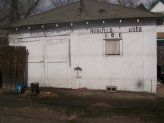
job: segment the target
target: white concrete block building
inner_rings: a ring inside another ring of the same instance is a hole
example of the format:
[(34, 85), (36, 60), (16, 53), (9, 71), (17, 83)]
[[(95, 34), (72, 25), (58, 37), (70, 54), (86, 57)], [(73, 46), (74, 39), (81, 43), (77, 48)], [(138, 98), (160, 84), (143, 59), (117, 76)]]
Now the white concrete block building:
[(29, 53), (28, 60), (28, 83), (35, 82), (39, 82), (40, 86), (46, 87), (67, 88), (77, 89), (78, 88), (99, 89), (104, 90), (109, 86), (115, 86), (118, 90), (131, 91), (138, 91), (142, 92), (144, 91), (154, 93), (156, 92), (157, 74), (157, 53), (156, 30), (156, 15), (146, 11), (127, 8), (122, 7), (92, 0), (85, 0), (85, 8), (78, 2), (37, 15), (31, 17), (13, 24), (9, 27), (13, 29), (9, 37), (10, 45), (25, 46), (27, 47)]

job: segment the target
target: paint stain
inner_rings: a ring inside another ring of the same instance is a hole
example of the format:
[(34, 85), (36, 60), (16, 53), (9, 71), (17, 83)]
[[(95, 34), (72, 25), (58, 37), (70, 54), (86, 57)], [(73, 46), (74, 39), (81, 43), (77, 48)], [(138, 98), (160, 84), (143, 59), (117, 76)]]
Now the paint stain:
[(140, 79), (137, 83), (137, 87), (140, 88), (142, 88), (143, 87), (143, 83)]

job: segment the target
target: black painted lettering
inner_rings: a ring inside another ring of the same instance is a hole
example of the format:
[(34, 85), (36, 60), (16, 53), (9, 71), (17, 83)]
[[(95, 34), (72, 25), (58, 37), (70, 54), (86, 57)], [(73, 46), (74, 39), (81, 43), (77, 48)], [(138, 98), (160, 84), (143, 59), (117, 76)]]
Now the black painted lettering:
[(100, 33), (103, 33), (103, 29), (100, 29)]
[(113, 33), (113, 29), (111, 27), (110, 29), (110, 33)]
[(108, 29), (106, 29), (108, 34), (109, 32), (110, 34), (110, 30)]
[(136, 26), (136, 30), (134, 31), (139, 32), (139, 28), (140, 27)]
[(108, 38), (108, 34), (106, 32), (105, 34), (105, 38)]
[(132, 28), (133, 31), (131, 32), (135, 32), (135, 30), (136, 32), (135, 27)]
[(119, 37), (122, 37), (122, 33), (119, 33)]
[(103, 29), (103, 33), (106, 33), (106, 31), (103, 27), (102, 31)]
[(142, 27), (139, 27), (139, 32), (142, 32)]
[(94, 35), (96, 33), (96, 29), (94, 29)]
[(115, 36), (114, 33), (111, 33), (111, 37), (114, 37)]
[(132, 32), (132, 28), (129, 28), (129, 32)]
[(92, 28), (91, 30), (90, 28), (90, 33), (94, 34), (92, 33), (94, 33)]

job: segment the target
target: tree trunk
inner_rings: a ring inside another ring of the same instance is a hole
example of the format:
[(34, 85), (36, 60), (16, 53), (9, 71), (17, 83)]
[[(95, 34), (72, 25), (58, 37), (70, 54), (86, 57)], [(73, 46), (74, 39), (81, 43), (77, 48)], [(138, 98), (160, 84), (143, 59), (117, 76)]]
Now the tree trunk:
[(18, 11), (18, 1), (16, 0), (11, 0), (11, 14), (10, 19), (12, 22), (16, 21), (20, 19), (20, 15)]

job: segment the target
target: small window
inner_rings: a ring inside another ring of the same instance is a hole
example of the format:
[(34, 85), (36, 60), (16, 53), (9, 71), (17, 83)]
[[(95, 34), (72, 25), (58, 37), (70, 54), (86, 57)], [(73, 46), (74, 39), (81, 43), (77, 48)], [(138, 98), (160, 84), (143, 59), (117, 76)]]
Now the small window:
[(105, 51), (106, 55), (120, 55), (120, 39), (109, 39), (105, 40)]

